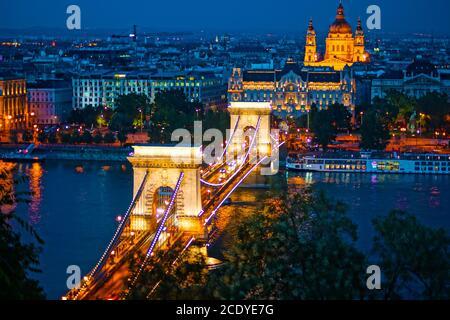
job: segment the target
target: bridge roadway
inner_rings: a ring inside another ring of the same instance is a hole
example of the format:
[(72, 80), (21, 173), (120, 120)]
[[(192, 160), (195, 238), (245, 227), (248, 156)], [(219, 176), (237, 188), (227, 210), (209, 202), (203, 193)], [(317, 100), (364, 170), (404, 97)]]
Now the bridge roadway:
[[(127, 237), (123, 237), (115, 248), (114, 259), (110, 259), (94, 278), (87, 281), (75, 297), (67, 296), (68, 299), (86, 300), (105, 299), (120, 299), (119, 294), (125, 290), (125, 280), (131, 276), (129, 262), (131, 257), (139, 254), (143, 257), (146, 253), (155, 234), (151, 232), (141, 232), (133, 238)], [(208, 224), (220, 206), (243, 179), (247, 175), (254, 169), (254, 165), (247, 162), (241, 167), (235, 168), (241, 170), (229, 181), (221, 186), (214, 187), (203, 185), (201, 189), (203, 206), (203, 211), (201, 215), (201, 223)], [(234, 171), (228, 172), (224, 177), (220, 169), (227, 169), (228, 165), (225, 162), (217, 166), (206, 175), (208, 178), (208, 182), (218, 184), (229, 179), (235, 173)], [(167, 250), (176, 241), (181, 240), (187, 243), (188, 237), (183, 237), (181, 233), (171, 234), (171, 243), (163, 243)]]

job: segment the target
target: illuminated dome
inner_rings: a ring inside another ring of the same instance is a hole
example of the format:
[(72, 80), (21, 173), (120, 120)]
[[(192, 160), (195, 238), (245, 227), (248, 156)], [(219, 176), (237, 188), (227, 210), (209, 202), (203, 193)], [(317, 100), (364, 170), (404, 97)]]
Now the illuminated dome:
[(337, 10), (336, 20), (331, 24), (329, 29), (329, 33), (334, 34), (352, 34), (352, 28), (349, 23), (345, 20), (344, 9), (344, 8), (341, 2)]

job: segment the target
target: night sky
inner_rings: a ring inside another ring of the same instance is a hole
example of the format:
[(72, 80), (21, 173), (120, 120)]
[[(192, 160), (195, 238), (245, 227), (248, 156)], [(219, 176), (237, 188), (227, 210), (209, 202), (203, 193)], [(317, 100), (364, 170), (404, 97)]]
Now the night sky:
[[(127, 28), (133, 24), (155, 31), (226, 31), (235, 32), (239, 31), (262, 32), (305, 32), (309, 18), (313, 17), (315, 26), (318, 31), (325, 31), (334, 18), (339, 0), (314, 0), (310, 1), (294, 0), (277, 1), (273, 0), (122, 0), (76, 0), (72, 1), (60, 0), (23, 0), (5, 1), (1, 0), (0, 5), (0, 28), (17, 28), (42, 27), (65, 28), (67, 5), (74, 4), (81, 6), (83, 30), (99, 28), (112, 29)], [(366, 9), (371, 4), (379, 5), (382, 10), (382, 32), (433, 32), (437, 34), (450, 34), (450, 0), (344, 0), (347, 19), (354, 27), (359, 15), (365, 21), (367, 16)]]

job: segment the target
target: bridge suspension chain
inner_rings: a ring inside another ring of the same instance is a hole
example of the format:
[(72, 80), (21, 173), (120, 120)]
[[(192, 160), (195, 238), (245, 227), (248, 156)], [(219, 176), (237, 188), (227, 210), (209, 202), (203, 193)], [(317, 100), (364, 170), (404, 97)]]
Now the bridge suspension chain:
[(114, 235), (100, 259), (91, 272), (90, 275), (92, 278), (95, 274), (104, 263), (105, 262), (105, 258), (109, 255), (117, 241), (122, 233), (124, 228), (128, 222), (131, 215), (137, 203), (140, 199), (147, 181), (150, 172), (147, 171), (136, 194), (133, 199), (129, 207), (119, 225)]
[(216, 164), (211, 164), (207, 171), (205, 171), (202, 175), (202, 177), (204, 177), (209, 173), (212, 171), (210, 169), (217, 164), (222, 160), (234, 136), (240, 121), (240, 116), (238, 116), (238, 118), (234, 127), (233, 131), (225, 145), (225, 147), (221, 155), (218, 159), (218, 162), (214, 163)]
[(240, 166), (235, 172), (234, 174), (230, 176), (227, 180), (221, 183), (215, 184), (216, 183), (211, 183), (203, 179), (200, 179), (201, 183), (202, 183), (209, 186), (215, 187), (219, 187), (224, 185), (233, 179), (236, 174), (241, 170), (245, 163), (253, 147), (254, 143), (256, 140), (257, 134), (259, 131), (260, 124), (261, 120), (261, 117), (258, 117), (258, 120), (252, 140), (245, 156)]
[(163, 230), (165, 224), (173, 207), (176, 198), (182, 182), (184, 177), (184, 172), (181, 172), (175, 187), (173, 194), (169, 203), (163, 215), (163, 217), (160, 223), (153, 239), (142, 263), (136, 275), (132, 281), (130, 289), (134, 286), (141, 273), (153, 251), (156, 245)]

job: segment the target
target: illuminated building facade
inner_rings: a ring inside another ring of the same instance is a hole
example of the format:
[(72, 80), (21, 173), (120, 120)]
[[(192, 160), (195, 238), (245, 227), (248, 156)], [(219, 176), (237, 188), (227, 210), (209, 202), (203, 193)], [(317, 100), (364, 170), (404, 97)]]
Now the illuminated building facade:
[(14, 77), (0, 77), (0, 131), (8, 131), (18, 129), (25, 129), (29, 128), (29, 118), (26, 83), (25, 79)]
[(441, 72), (432, 64), (424, 60), (416, 60), (403, 71), (392, 71), (385, 73), (378, 77), (372, 80), (371, 93), (372, 102), (376, 98), (384, 98), (387, 92), (391, 90), (402, 92), (411, 97), (419, 99), (429, 93), (435, 92), (447, 94), (450, 98), (450, 73)]
[(317, 51), (316, 33), (311, 18), (308, 28), (306, 38), (304, 65), (310, 67), (331, 67), (337, 70), (343, 70), (347, 66), (351, 66), (355, 63), (370, 63), (370, 56), (365, 50), (365, 41), (364, 32), (362, 28), (360, 19), (358, 19), (357, 27), (354, 35), (352, 28), (345, 18), (344, 9), (341, 1), (337, 10), (336, 20), (330, 25), (328, 35), (326, 39), (326, 48), (325, 55), (321, 56)]
[(61, 80), (42, 80), (28, 84), (28, 99), (32, 125), (53, 125), (58, 124), (66, 120), (70, 113), (72, 106), (72, 89), (69, 83)]
[(347, 107), (353, 114), (355, 106), (355, 81), (353, 75), (352, 70), (348, 67), (341, 71), (337, 71), (330, 68), (301, 69), (297, 63), (293, 60), (289, 59), (282, 70), (243, 70), (239, 68), (234, 69), (228, 85), (228, 94), (230, 102), (270, 102), (274, 112), (284, 116), (288, 114), (297, 114), (309, 111), (313, 103), (320, 110), (334, 104), (342, 104)]
[(89, 105), (94, 107), (103, 106), (114, 108), (116, 100), (119, 95), (124, 95), (132, 93), (148, 95), (152, 102), (156, 93), (165, 90), (173, 90), (177, 89), (183, 91), (188, 98), (193, 101), (197, 100), (205, 104), (206, 108), (216, 108), (220, 106), (226, 98), (226, 87), (223, 83), (222, 78), (217, 77), (211, 73), (191, 73), (187, 72), (173, 73), (160, 73), (156, 74), (133, 72), (125, 72), (121, 73), (111, 72), (101, 73), (85, 74), (72, 78), (73, 94), (73, 108), (84, 108)]

